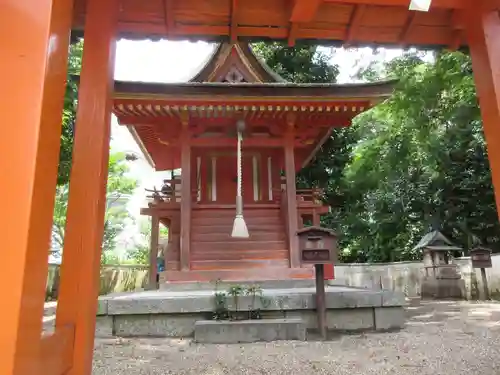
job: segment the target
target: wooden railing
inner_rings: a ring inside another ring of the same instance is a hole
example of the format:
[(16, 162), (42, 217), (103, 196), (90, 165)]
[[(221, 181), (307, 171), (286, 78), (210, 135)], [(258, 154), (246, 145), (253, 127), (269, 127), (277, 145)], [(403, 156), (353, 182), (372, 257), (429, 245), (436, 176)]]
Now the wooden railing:
[(323, 198), (324, 194), (323, 189), (315, 188), (309, 189), (297, 189), (297, 203), (299, 206), (304, 204), (309, 205), (314, 205), (323, 206)]

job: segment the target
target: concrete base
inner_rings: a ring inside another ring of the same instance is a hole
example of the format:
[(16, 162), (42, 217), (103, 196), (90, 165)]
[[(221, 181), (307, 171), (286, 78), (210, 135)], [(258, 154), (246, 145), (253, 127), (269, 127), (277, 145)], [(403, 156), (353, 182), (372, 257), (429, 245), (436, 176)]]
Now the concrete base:
[(465, 285), (465, 281), (462, 279), (439, 279), (428, 277), (422, 280), (421, 289), (421, 295), (422, 299), (465, 299), (466, 295)]
[(199, 321), (195, 322), (194, 337), (195, 342), (203, 343), (226, 344), (255, 342), (262, 341), (291, 340), (299, 340), (304, 341), (306, 338), (306, 327), (301, 319), (265, 319), (261, 320), (225, 321)]
[[(199, 321), (211, 320), (215, 305), (214, 290), (182, 291), (175, 292), (161, 290), (113, 295), (99, 299), (97, 335), (175, 337), (192, 337)], [(329, 330), (339, 331), (384, 330), (400, 328), (404, 326), (404, 314), (405, 298), (402, 293), (335, 286), (327, 286), (326, 291), (327, 323)], [(317, 329), (315, 306), (315, 289), (311, 287), (303, 288), (263, 289), (263, 297), (242, 296), (238, 298), (238, 310), (243, 316), (247, 316), (249, 310), (260, 310), (263, 320), (248, 321), (259, 325), (268, 320), (301, 320), (306, 329)], [(236, 310), (233, 297), (226, 297), (226, 305), (231, 312)]]

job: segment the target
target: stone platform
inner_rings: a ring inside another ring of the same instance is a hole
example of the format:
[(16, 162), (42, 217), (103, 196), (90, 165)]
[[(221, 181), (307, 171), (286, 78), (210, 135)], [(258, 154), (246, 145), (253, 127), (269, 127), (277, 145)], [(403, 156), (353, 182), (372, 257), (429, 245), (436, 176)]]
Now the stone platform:
[[(180, 287), (178, 291), (161, 290), (155, 291), (148, 291), (110, 295), (99, 299), (99, 304), (96, 331), (96, 336), (116, 336), (193, 337), (196, 322), (210, 320), (215, 307), (214, 290), (188, 290)], [(373, 290), (336, 286), (328, 286), (326, 290), (327, 322), (329, 329), (335, 331), (390, 330), (403, 327), (405, 318), (403, 307), (406, 303), (404, 295), (398, 292)], [(314, 287), (295, 287), (291, 288), (266, 288), (262, 290), (262, 297), (241, 296), (238, 300), (239, 311), (243, 313), (260, 308), (263, 319), (300, 319), (308, 330), (316, 329), (315, 292)], [(233, 297), (226, 297), (227, 305), (231, 312), (235, 310)]]
[(306, 327), (302, 319), (262, 319), (260, 320), (226, 321), (197, 321), (195, 324), (194, 341), (200, 343), (230, 344), (237, 343), (246, 343), (263, 341), (267, 342), (281, 340), (297, 340), (304, 341), (306, 338)]

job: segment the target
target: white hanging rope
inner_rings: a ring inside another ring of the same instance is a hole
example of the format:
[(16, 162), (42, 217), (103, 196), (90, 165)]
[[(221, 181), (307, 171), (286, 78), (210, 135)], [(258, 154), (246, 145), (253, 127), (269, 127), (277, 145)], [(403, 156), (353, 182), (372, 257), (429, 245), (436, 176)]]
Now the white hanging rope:
[(238, 121), (236, 125), (237, 129), (237, 183), (236, 206), (236, 216), (233, 224), (233, 228), (231, 236), (238, 238), (248, 238), (249, 236), (248, 230), (245, 222), (243, 216), (243, 209), (242, 186), (242, 140), (243, 136), (242, 133), (245, 125), (243, 121)]
[[(238, 130), (237, 137), (237, 197), (242, 197), (242, 133)], [(241, 212), (237, 212), (237, 215), (242, 215), (242, 212)], [(242, 207), (241, 206), (241, 211), (242, 211)], [(237, 208), (238, 210), (238, 206), (237, 204)]]

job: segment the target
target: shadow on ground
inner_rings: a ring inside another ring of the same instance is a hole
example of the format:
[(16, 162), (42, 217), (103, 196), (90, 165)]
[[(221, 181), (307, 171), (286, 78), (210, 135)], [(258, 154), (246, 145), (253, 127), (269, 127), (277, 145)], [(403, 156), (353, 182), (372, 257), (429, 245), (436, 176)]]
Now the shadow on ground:
[(426, 324), (432, 324), (443, 325), (449, 323), (458, 323), (486, 328), (500, 328), (500, 303), (492, 301), (473, 302), (467, 301), (421, 301), (417, 306), (410, 306), (406, 308), (407, 326), (416, 326)]

